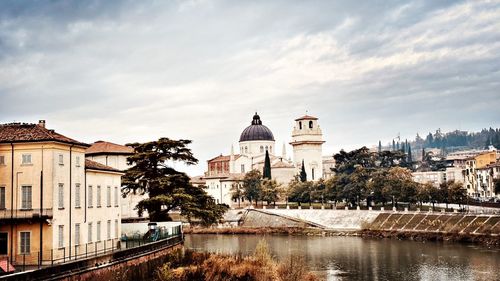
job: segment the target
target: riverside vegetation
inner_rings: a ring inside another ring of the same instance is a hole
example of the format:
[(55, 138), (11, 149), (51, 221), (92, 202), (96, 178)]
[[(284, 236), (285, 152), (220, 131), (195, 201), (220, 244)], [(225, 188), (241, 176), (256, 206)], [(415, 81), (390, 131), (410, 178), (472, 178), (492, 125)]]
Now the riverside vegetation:
[(320, 280), (316, 275), (310, 272), (303, 258), (299, 257), (291, 257), (288, 261), (280, 263), (275, 260), (270, 254), (268, 245), (264, 240), (260, 240), (253, 255), (248, 256), (234, 255), (225, 255), (209, 253), (200, 253), (187, 250), (178, 250), (171, 254), (170, 262), (165, 264), (154, 272), (154, 277), (156, 281), (230, 281), (316, 281)]

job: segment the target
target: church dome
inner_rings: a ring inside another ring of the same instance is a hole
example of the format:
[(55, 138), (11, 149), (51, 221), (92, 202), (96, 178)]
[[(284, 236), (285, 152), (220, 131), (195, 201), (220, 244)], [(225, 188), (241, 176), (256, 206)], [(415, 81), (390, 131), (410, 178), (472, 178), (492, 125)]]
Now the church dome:
[(240, 142), (247, 141), (255, 141), (259, 140), (270, 141), (274, 141), (274, 137), (270, 129), (264, 125), (262, 125), (262, 121), (260, 120), (260, 116), (256, 113), (254, 114), (251, 125), (244, 129), (240, 137)]

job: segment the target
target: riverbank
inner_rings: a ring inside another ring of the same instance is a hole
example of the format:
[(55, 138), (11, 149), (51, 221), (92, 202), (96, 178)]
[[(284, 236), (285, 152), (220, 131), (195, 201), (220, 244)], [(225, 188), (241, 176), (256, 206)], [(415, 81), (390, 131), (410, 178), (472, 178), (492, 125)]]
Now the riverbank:
[(280, 227), (215, 227), (211, 228), (197, 227), (188, 227), (184, 228), (184, 234), (209, 234), (232, 235), (260, 235), (264, 234), (283, 235), (312, 236), (359, 236), (361, 235), (359, 231), (344, 231), (326, 230), (318, 228)]

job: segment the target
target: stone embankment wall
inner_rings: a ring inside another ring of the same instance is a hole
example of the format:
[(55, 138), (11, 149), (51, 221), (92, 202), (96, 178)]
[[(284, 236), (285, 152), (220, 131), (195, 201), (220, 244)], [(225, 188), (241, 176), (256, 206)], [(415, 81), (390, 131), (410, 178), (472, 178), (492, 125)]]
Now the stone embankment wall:
[(233, 223), (238, 220), (238, 226), (249, 227), (313, 227), (335, 231), (356, 231), (363, 230), (386, 231), (413, 232), (450, 233), (488, 235), (500, 235), (500, 215), (471, 215), (459, 213), (396, 212), (387, 211), (343, 210), (315, 210), (305, 209), (301, 210), (295, 209), (271, 209), (263, 210), (247, 209), (245, 210), (231, 210), (227, 217), (232, 219)]

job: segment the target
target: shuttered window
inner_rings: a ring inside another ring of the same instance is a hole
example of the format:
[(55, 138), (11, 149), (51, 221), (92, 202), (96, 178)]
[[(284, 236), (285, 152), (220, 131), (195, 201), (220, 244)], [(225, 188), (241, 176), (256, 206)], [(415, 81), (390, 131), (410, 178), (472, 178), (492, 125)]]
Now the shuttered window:
[(30, 232), (20, 232), (20, 250), (21, 254), (29, 254), (30, 252)]
[(80, 194), (80, 183), (76, 183), (75, 186), (75, 206), (76, 208), (80, 208), (81, 207)]
[(31, 209), (32, 207), (32, 187), (30, 186), (22, 186), (21, 189), (22, 194), (21, 207), (23, 209)]
[(64, 185), (63, 183), (59, 183), (58, 186), (58, 207), (60, 208), (64, 208)]

